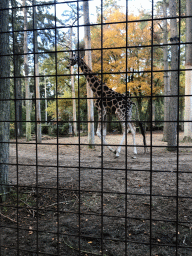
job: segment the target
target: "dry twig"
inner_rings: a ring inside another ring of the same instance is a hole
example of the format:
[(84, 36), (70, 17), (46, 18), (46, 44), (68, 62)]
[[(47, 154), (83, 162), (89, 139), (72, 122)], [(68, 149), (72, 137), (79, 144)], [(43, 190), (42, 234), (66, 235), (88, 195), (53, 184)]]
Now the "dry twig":
[(0, 215), (5, 218), (15, 223), (17, 223), (17, 221), (16, 221), (13, 219), (12, 219), (9, 217), (5, 215), (0, 212)]

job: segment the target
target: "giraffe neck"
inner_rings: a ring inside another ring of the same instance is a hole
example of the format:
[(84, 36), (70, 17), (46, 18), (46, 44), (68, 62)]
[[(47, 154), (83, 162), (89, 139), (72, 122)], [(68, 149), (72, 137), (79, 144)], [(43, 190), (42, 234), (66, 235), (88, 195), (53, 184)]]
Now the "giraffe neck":
[(101, 85), (101, 81), (94, 75), (92, 71), (88, 66), (83, 59), (80, 59), (79, 64), (81, 69), (87, 80), (89, 84), (89, 85), (93, 91), (94, 92), (96, 92), (98, 87)]

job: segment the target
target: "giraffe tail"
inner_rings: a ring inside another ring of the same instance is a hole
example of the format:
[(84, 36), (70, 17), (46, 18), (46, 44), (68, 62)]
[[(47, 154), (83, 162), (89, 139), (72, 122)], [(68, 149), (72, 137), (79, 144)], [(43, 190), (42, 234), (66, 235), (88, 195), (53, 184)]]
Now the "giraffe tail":
[(143, 136), (144, 152), (145, 154), (146, 152), (146, 143), (145, 130), (141, 121), (139, 121), (139, 125), (141, 130), (141, 132)]
[(146, 144), (146, 140), (145, 131), (143, 124), (140, 120), (139, 115), (138, 109), (136, 104), (134, 102), (134, 104), (136, 108), (137, 119), (138, 121), (142, 136), (143, 136), (144, 151), (145, 154), (146, 152), (146, 148), (147, 148)]

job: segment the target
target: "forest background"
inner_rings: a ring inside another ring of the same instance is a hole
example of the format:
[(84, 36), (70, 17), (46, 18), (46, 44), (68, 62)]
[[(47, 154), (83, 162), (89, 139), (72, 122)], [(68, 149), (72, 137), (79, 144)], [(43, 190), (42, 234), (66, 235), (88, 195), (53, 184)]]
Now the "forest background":
[[(23, 1), (21, 5), (19, 1), (12, 0), (12, 4), (15, 8), (11, 16), (10, 29), (14, 23), (10, 49), (15, 55), (12, 61), (11, 70), (12, 75), (18, 78), (11, 80), (11, 97), (17, 99), (16, 103), (11, 100), (11, 136), (15, 137), (15, 127), (17, 123), (17, 136), (25, 135), (28, 141), (31, 137), (28, 133), (36, 133), (37, 128), (36, 119), (41, 121), (41, 131), (46, 134), (55, 135), (65, 135), (74, 132), (73, 125), (74, 106), (77, 119), (80, 131), (87, 132), (87, 94), (85, 77), (78, 72), (78, 66), (74, 71), (74, 90), (72, 86), (72, 80), (67, 66), (71, 51), (77, 49), (83, 43), (80, 20), (83, 15), (83, 9), (80, 3), (78, 9), (76, 3), (67, 3), (62, 5), (62, 14), (61, 18), (56, 18), (54, 5), (38, 1), (35, 11), (35, 32), (34, 28), (34, 8), (31, 1)], [(150, 123), (159, 130), (164, 128), (166, 96), (170, 93), (171, 66), (170, 15), (169, 5), (167, 1), (159, 1), (154, 4), (152, 21), (152, 13), (148, 10), (137, 11), (135, 16), (132, 12), (126, 16), (125, 6), (120, 6), (118, 1), (113, 0), (103, 1), (102, 12), (100, 5), (96, 9), (96, 22), (91, 27), (92, 68), (96, 75), (113, 90), (122, 93), (127, 93), (137, 104), (141, 120), (145, 121), (146, 129), (150, 129)], [(186, 17), (179, 20), (177, 29), (180, 34), (180, 55), (179, 94), (179, 111), (180, 129), (183, 130), (184, 108), (185, 80), (185, 56), (186, 28)], [(108, 115), (108, 132), (121, 131), (120, 125), (116, 121), (115, 117)], [(186, 15), (186, 2), (181, 0), (180, 12), (177, 5), (177, 15)], [(39, 97), (40, 119), (37, 119), (37, 99)], [(167, 77), (167, 84), (168, 92), (165, 93), (165, 77)], [(29, 8), (21, 8), (22, 4)], [(98, 115), (95, 111), (95, 121)], [(22, 31), (25, 25), (26, 32)], [(27, 119), (27, 107), (29, 112)], [(38, 66), (38, 71), (36, 67), (36, 61)], [(165, 60), (165, 51), (167, 55)], [(26, 55), (28, 59), (26, 64)], [(25, 69), (27, 65), (27, 74)]]

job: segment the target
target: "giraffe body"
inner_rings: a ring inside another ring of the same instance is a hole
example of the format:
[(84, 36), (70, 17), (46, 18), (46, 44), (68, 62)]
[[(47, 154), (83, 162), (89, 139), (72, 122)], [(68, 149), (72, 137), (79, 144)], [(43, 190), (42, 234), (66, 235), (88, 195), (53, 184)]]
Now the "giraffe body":
[[(137, 110), (137, 107), (135, 103), (131, 101), (131, 99), (126, 97), (126, 95), (116, 92), (110, 88), (100, 80), (99, 80), (97, 76), (93, 74), (92, 70), (90, 69), (82, 58), (75, 56), (70, 61), (70, 65), (78, 64), (86, 78), (96, 98), (95, 102), (95, 106), (98, 112), (98, 125), (96, 135), (101, 139), (102, 143), (108, 147), (111, 152), (115, 153), (116, 157), (119, 157), (122, 145), (129, 130), (131, 131), (133, 139), (134, 150), (134, 154), (138, 154), (137, 153), (135, 138), (136, 130), (134, 126), (133, 126), (131, 122), (132, 114), (132, 106), (135, 105)], [(106, 113), (114, 113), (120, 121), (122, 127), (123, 135), (119, 146), (116, 151), (110, 146), (108, 144), (105, 138), (106, 136)], [(140, 129), (142, 130), (144, 145), (146, 145), (145, 138), (144, 129)], [(139, 122), (139, 125), (142, 126), (141, 122)], [(126, 124), (127, 121), (127, 126)], [(103, 123), (103, 128), (102, 126)]]

